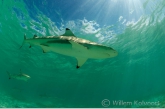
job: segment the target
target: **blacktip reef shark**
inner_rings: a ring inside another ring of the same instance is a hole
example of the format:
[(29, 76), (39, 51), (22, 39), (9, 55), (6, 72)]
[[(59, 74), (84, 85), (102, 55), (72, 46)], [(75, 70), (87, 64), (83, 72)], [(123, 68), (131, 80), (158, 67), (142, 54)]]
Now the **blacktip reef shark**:
[(12, 74), (7, 71), (7, 73), (9, 77), (9, 79), (14, 79), (26, 81), (30, 79), (31, 77), (29, 75), (22, 73), (21, 69), (19, 74)]
[(77, 60), (77, 68), (81, 67), (87, 60), (88, 58), (95, 59), (100, 59), (109, 58), (117, 56), (118, 53), (113, 48), (109, 47), (86, 40), (81, 38), (77, 38), (70, 29), (66, 28), (66, 29), (65, 33), (59, 36), (53, 36), (39, 37), (36, 35), (32, 38), (27, 39), (25, 35), (24, 36), (24, 40), (22, 45), (20, 48), (22, 47), (24, 43), (29, 43), (30, 45), (29, 49), (33, 45), (37, 45), (41, 47), (43, 51), (43, 53), (49, 52), (50, 51), (65, 55), (75, 57)]

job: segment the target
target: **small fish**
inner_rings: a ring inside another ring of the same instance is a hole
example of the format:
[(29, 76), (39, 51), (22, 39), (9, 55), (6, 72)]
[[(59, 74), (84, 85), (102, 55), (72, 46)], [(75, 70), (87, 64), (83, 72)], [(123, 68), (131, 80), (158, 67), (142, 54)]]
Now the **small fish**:
[(12, 78), (14, 79), (26, 81), (31, 78), (30, 76), (21, 72), (21, 69), (19, 74), (12, 74), (7, 71), (7, 73), (9, 77), (9, 79), (13, 79)]

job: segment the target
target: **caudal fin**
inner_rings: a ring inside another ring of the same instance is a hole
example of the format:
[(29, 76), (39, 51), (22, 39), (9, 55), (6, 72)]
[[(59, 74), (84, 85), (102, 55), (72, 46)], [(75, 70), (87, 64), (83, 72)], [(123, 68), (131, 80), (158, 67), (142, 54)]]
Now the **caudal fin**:
[(20, 48), (21, 49), (25, 42), (26, 38), (26, 34), (24, 34), (24, 39), (22, 44)]
[(10, 80), (11, 78), (10, 73), (7, 71), (6, 71), (9, 77)]

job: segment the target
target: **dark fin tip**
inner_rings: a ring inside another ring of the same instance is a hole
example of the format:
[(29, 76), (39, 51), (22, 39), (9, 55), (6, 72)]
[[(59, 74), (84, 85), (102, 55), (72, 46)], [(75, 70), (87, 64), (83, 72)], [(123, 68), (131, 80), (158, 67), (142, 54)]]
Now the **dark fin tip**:
[(21, 46), (19, 49), (21, 49), (23, 47)]
[(9, 79), (11, 79), (10, 77)]
[(76, 69), (77, 67), (77, 69), (81, 67), (77, 65)]
[(43, 44), (39, 44), (41, 45), (49, 47), (49, 45)]
[(47, 53), (44, 51), (43, 49), (43, 53)]
[(31, 48), (31, 45), (28, 47)]
[(66, 30), (71, 30), (68, 28), (66, 28)]

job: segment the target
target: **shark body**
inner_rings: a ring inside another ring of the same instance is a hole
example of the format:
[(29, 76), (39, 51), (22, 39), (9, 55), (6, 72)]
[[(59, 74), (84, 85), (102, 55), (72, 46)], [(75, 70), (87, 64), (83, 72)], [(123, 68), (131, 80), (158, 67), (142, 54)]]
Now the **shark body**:
[(95, 43), (96, 42), (91, 42), (91, 41), (80, 38), (78, 38), (74, 35), (70, 29), (66, 28), (66, 30), (64, 34), (60, 36), (53, 36), (39, 37), (35, 35), (34, 36), (33, 38), (28, 39), (27, 40), (25, 35), (24, 37), (24, 42), (22, 43), (29, 43), (31, 49), (31, 46), (36, 45), (40, 46), (42, 49), (44, 54), (45, 53), (51, 51), (61, 54), (74, 57), (77, 59), (77, 68), (81, 67), (87, 60), (88, 58), (95, 59), (100, 59), (109, 58), (117, 56), (118, 53), (113, 48), (109, 47), (99, 44)]
[(30, 79), (30, 76), (21, 72), (21, 69), (19, 74), (12, 74), (7, 71), (7, 73), (9, 77), (9, 79), (14, 79), (26, 81)]

